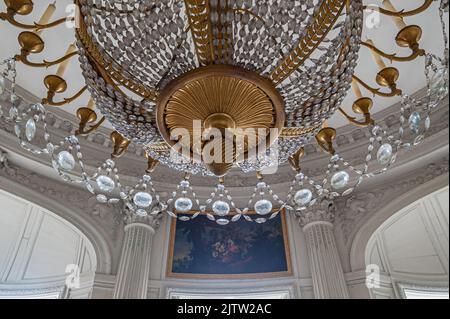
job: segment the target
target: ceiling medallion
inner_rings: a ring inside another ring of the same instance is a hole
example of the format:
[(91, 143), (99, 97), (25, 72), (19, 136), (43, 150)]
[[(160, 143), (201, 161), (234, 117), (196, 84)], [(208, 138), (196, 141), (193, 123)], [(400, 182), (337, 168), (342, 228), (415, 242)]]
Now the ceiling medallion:
[[(223, 225), (240, 220), (262, 223), (274, 218), (283, 209), (301, 212), (321, 202), (352, 193), (365, 179), (389, 171), (401, 149), (409, 149), (422, 143), (431, 126), (430, 113), (448, 94), (448, 48), (442, 55), (431, 52), (420, 43), (426, 35), (418, 24), (406, 24), (420, 13), (429, 10), (441, 21), (444, 46), (448, 44), (444, 15), (448, 8), (448, 1), (424, 0), (420, 6), (411, 10), (396, 9), (397, 3), (385, 0), (378, 6), (359, 0), (269, 0), (265, 1), (207, 0), (161, 1), (73, 0), (78, 15), (53, 19), (56, 6), (50, 3), (38, 21), (21, 22), (36, 11), (32, 0), (5, 0), (5, 11), (0, 13), (0, 19), (20, 29), (17, 54), (0, 61), (0, 94), (9, 91), (12, 106), (0, 106), (0, 116), (15, 124), (14, 130), (22, 147), (33, 153), (51, 157), (53, 167), (66, 182), (82, 183), (102, 203), (124, 203), (132, 213), (142, 217), (165, 213), (184, 222), (202, 216)], [(368, 130), (367, 153), (363, 165), (352, 166), (341, 154), (335, 142), (340, 134), (328, 123), (335, 114), (340, 114), (351, 124)], [(18, 62), (29, 67), (56, 70), (42, 79), (47, 93), (38, 104), (23, 106), (15, 92)], [(74, 103), (89, 93), (90, 101), (77, 110), (78, 128), (60, 142), (47, 131), (47, 114), (52, 108)], [(110, 137), (112, 149), (105, 162), (94, 171), (84, 164), (83, 138), (107, 123), (113, 128)], [(134, 185), (123, 185), (115, 159), (125, 155), (131, 145), (143, 149), (148, 166), (144, 174)], [(226, 175), (232, 169), (256, 175), (256, 185), (246, 207), (238, 207), (226, 185)], [(403, 88), (404, 79), (396, 65), (418, 60), (424, 60), (424, 82), (428, 90), (423, 97), (413, 98)], [(372, 96), (402, 99), (396, 134), (381, 127), (371, 114), (378, 106)], [(68, 49), (55, 61), (37, 57), (46, 53), (48, 28), (74, 27), (76, 38), (67, 42)], [(295, 171), (290, 192), (280, 198), (264, 180), (263, 172), (288, 162)], [(150, 177), (160, 163), (185, 175), (168, 198), (161, 198)], [(393, 24), (398, 30), (392, 34), (383, 34), (382, 39), (410, 52), (403, 55), (383, 51), (374, 41), (361, 39), (367, 27), (377, 34), (373, 21)], [(308, 176), (302, 168), (305, 147), (312, 145), (329, 155), (329, 161), (316, 176)], [(211, 197), (204, 201), (199, 200), (189, 178), (194, 175), (218, 177), (217, 185), (212, 185)], [(65, 75), (71, 61), (76, 55), (85, 85), (74, 89)], [(357, 75), (360, 55), (372, 55), (374, 72), (371, 77)], [(348, 105), (342, 105), (347, 95), (356, 98)], [(63, 97), (69, 89), (76, 93)]]
[[(193, 140), (196, 123), (199, 130), (198, 135), (202, 136), (205, 130), (215, 129), (220, 130), (228, 130), (231, 134), (229, 138), (235, 140), (238, 128), (242, 133), (251, 131), (255, 133), (266, 132), (262, 135), (257, 135), (257, 144), (246, 143), (242, 150), (244, 154), (233, 154), (233, 162), (225, 163), (220, 157), (220, 161), (209, 163), (208, 167), (215, 175), (224, 176), (238, 157), (244, 158), (250, 151), (250, 147), (265, 149), (273, 144), (283, 129), (285, 118), (283, 100), (272, 82), (256, 73), (235, 66), (223, 65), (212, 65), (197, 69), (182, 75), (168, 84), (160, 94), (157, 101), (156, 114), (158, 129), (166, 143), (172, 146), (180, 142), (178, 135), (174, 136), (174, 132), (186, 132), (188, 153), (197, 156), (200, 160), (204, 160), (205, 155), (203, 151), (206, 143), (200, 141), (199, 148), (195, 148)], [(233, 142), (232, 152), (236, 153), (236, 146)], [(223, 137), (222, 143), (225, 143), (225, 133)], [(274, 130), (278, 134), (271, 134)]]

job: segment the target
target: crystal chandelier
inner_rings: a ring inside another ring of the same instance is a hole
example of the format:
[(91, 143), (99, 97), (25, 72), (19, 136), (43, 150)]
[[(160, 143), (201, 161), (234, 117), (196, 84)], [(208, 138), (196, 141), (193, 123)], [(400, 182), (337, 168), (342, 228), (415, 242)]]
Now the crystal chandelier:
[[(392, 165), (401, 149), (409, 149), (421, 143), (431, 125), (430, 113), (448, 93), (448, 40), (444, 18), (449, 1), (425, 0), (419, 8), (397, 10), (389, 0), (384, 0), (381, 6), (370, 5), (358, 0), (183, 0), (74, 0), (74, 16), (51, 20), (56, 6), (51, 3), (37, 23), (18, 22), (34, 11), (32, 0), (5, 0), (6, 10), (0, 14), (0, 19), (24, 30), (18, 37), (20, 53), (1, 62), (0, 93), (8, 88), (12, 107), (0, 107), (0, 116), (13, 123), (21, 146), (33, 153), (50, 157), (54, 168), (66, 182), (80, 183), (102, 203), (124, 203), (131, 213), (144, 217), (166, 213), (185, 222), (203, 215), (222, 226), (243, 219), (261, 224), (278, 215), (281, 210), (302, 211), (321, 201), (348, 195), (366, 178), (386, 172)], [(328, 120), (337, 112), (351, 123), (370, 131), (365, 164), (354, 168), (335, 148), (336, 130), (328, 125)], [(36, 68), (58, 67), (56, 74), (46, 76), (43, 81), (48, 93), (39, 104), (23, 107), (15, 92), (17, 63)], [(91, 94), (90, 104), (77, 110), (78, 129), (63, 140), (57, 142), (47, 128), (46, 114), (53, 108), (72, 103), (85, 94)], [(422, 30), (419, 26), (406, 24), (405, 20), (432, 8), (435, 3), (442, 26), (444, 49), (442, 56), (436, 56), (421, 47)], [(110, 137), (113, 145), (112, 155), (94, 171), (85, 165), (81, 139), (108, 123), (114, 130)], [(44, 31), (64, 25), (75, 27), (76, 40), (61, 58), (53, 61), (34, 62), (32, 58), (45, 51)], [(115, 159), (125, 154), (131, 143), (144, 149), (149, 168), (133, 185), (122, 185)], [(383, 52), (372, 40), (364, 40), (362, 34), (369, 24), (380, 17), (392, 19), (399, 32), (385, 38), (410, 51), (407, 56)], [(425, 96), (413, 98), (401, 89), (399, 70), (385, 62), (406, 63), (422, 58), (427, 88)], [(374, 96), (401, 97), (398, 132), (393, 136), (375, 122), (371, 114)], [(246, 207), (237, 207), (226, 185), (226, 175), (232, 169), (240, 169), (244, 174), (256, 174), (256, 184)], [(184, 177), (169, 197), (162, 200), (153, 186), (151, 175), (159, 163), (183, 173)], [(287, 162), (295, 170), (289, 194), (277, 195), (264, 180), (264, 171)], [(301, 169), (304, 147), (315, 142), (330, 158), (321, 176), (307, 176)], [(57, 99), (69, 88), (64, 75), (70, 59), (77, 56), (85, 84), (74, 96)], [(191, 175), (215, 176), (219, 179), (206, 202), (199, 200), (190, 181)], [(378, 71), (372, 76), (378, 86), (372, 86), (354, 71), (362, 54), (373, 55)], [(342, 103), (351, 89), (357, 98), (352, 105), (353, 115), (344, 111)], [(43, 139), (36, 138), (42, 131)]]

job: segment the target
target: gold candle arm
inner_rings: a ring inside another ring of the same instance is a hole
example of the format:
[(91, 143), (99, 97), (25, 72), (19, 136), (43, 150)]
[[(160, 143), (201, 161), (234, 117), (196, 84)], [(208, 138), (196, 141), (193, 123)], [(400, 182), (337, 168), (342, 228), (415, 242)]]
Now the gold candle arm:
[[(406, 23), (403, 21), (403, 17), (401, 16), (395, 15), (391, 15), (392, 18), (394, 22), (398, 28), (400, 30), (406, 27)], [(384, 0), (382, 5), (386, 11), (393, 12), (397, 12), (397, 11), (393, 5), (390, 1), (391, 0)]]
[[(428, 9), (432, 4), (434, 0), (425, 0), (423, 4), (419, 7), (415, 9), (408, 11), (402, 10), (398, 11), (394, 10), (388, 10), (379, 6), (376, 10), (383, 14), (388, 16), (407, 17), (416, 15), (421, 13)], [(374, 9), (373, 5), (369, 6), (364, 6), (365, 9)]]
[(373, 105), (373, 103), (372, 99), (364, 97), (362, 97), (357, 100), (354, 103), (352, 108), (355, 113), (360, 114), (364, 116), (364, 121), (357, 121), (356, 117), (351, 116), (340, 107), (338, 109), (341, 114), (351, 123), (357, 126), (364, 127), (371, 125), (374, 125), (375, 122), (372, 118), (370, 111)]
[(363, 122), (359, 121), (357, 121), (355, 117), (352, 117), (347, 114), (340, 106), (338, 109), (343, 116), (351, 123), (357, 126), (362, 127), (366, 127), (370, 125), (374, 125), (375, 122), (374, 121), (372, 118), (370, 113), (365, 114), (364, 116), (365, 118)]
[(368, 48), (379, 55), (391, 61), (392, 63), (393, 61), (400, 62), (407, 62), (415, 60), (416, 58), (420, 56), (424, 56), (426, 54), (425, 50), (421, 49), (420, 49), (418, 45), (411, 45), (412, 52), (410, 56), (402, 57), (397, 56), (397, 54), (390, 54), (386, 53), (375, 47), (372, 43), (366, 42), (361, 42), (362, 45)]
[(36, 23), (34, 24), (34, 28), (38, 31), (44, 30), (45, 29), (52, 28), (61, 24), (68, 22), (74, 21), (76, 19), (72, 18), (61, 18), (59, 19), (54, 21), (50, 23), (44, 24)]
[(55, 93), (60, 93), (62, 92), (48, 91), (47, 93), (47, 97), (42, 99), (42, 104), (44, 104), (52, 106), (63, 106), (67, 104), (71, 103), (80, 97), (87, 90), (87, 86), (85, 86), (77, 93), (71, 97), (69, 98), (64, 98), (64, 100), (60, 102), (55, 102), (53, 99), (55, 95)]
[(74, 21), (74, 18), (61, 18), (50, 23), (44, 24), (40, 24), (36, 22), (32, 24), (25, 24), (15, 20), (14, 16), (4, 12), (0, 12), (0, 20), (6, 21), (10, 23), (12, 25), (18, 28), (20, 28), (26, 30), (32, 30), (36, 32), (43, 31), (41, 30), (52, 28), (67, 22), (68, 21)]
[(104, 117), (102, 117), (99, 121), (99, 122), (94, 125), (90, 126), (87, 130), (81, 130), (79, 129), (75, 135), (79, 135), (81, 136), (88, 135), (93, 132), (95, 131), (105, 122), (106, 118)]
[(24, 29), (32, 30), (36, 30), (36, 26), (34, 23), (33, 25), (25, 24), (19, 22), (14, 19), (15, 13), (3, 12), (1, 12), (0, 15), (0, 20), (6, 21), (10, 23), (12, 25), (19, 28)]
[(47, 97), (42, 99), (42, 104), (46, 104), (52, 106), (62, 106), (70, 103), (78, 98), (87, 90), (87, 86), (85, 86), (80, 90), (76, 94), (69, 98), (65, 98), (62, 102), (55, 102), (53, 99), (56, 94), (65, 92), (67, 89), (67, 82), (61, 77), (57, 75), (49, 75), (44, 78), (44, 84), (47, 89)]
[(48, 68), (54, 65), (60, 64), (61, 63), (71, 58), (79, 53), (78, 51), (72, 52), (56, 60), (52, 61), (48, 61), (44, 60), (42, 63), (38, 63), (32, 62), (28, 60), (28, 54), (22, 51), (21, 54), (16, 55), (15, 57), (16, 61), (19, 61), (26, 65), (31, 67), (42, 68)]
[[(398, 96), (402, 95), (402, 90), (398, 89), (395, 82), (392, 82), (390, 78), (389, 80), (389, 84), (383, 86), (388, 86), (390, 90), (390, 92), (384, 93), (386, 92), (381, 92), (381, 88), (376, 88), (372, 87), (366, 83), (357, 76), (353, 74), (353, 79), (356, 81), (366, 89), (372, 93), (372, 94), (377, 95), (383, 97), (391, 97)], [(389, 69), (391, 68), (386, 68)]]

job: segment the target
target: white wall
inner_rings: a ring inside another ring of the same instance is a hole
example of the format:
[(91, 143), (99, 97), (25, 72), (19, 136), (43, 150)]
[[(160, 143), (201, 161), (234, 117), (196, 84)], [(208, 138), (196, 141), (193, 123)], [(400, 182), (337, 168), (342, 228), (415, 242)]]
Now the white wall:
[(380, 288), (372, 289), (370, 293), (373, 298), (400, 298), (404, 297), (401, 286), (422, 287), (448, 287), (449, 276), (449, 191), (448, 186), (413, 203), (396, 213), (382, 224), (372, 236), (368, 243), (366, 251), (366, 265), (377, 265), (381, 271), (381, 278), (382, 284)]
[(81, 276), (81, 287), (72, 291), (71, 298), (78, 298), (89, 297), (96, 268), (96, 256), (92, 245), (82, 233), (68, 222), (48, 211), (23, 199), (0, 190), (0, 295), (37, 293), (60, 289), (64, 287), (67, 276), (66, 271), (67, 265), (74, 264), (80, 266)]

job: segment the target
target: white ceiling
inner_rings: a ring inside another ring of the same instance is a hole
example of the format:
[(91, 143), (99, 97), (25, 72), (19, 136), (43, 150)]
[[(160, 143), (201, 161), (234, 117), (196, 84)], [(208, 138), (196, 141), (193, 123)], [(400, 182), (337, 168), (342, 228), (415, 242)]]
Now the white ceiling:
[[(421, 46), (428, 51), (440, 55), (443, 50), (441, 26), (437, 9), (440, 1), (435, 1), (430, 10), (414, 17), (405, 18), (406, 24), (417, 24), (423, 28), (424, 36), (421, 42)], [(43, 59), (50, 60), (58, 58), (64, 54), (69, 44), (74, 41), (74, 30), (62, 25), (54, 29), (44, 31), (42, 35), (46, 42), (47, 47), (44, 54), (29, 56), (32, 61), (39, 62)], [(370, 30), (366, 27), (362, 39), (371, 38), (379, 48), (388, 52), (398, 52), (402, 55), (409, 55), (411, 51), (397, 47), (394, 40), (397, 29), (391, 18), (382, 16), (379, 28)], [(399, 87), (406, 93), (414, 93), (425, 86), (425, 79), (423, 73), (424, 58), (420, 58), (413, 62), (407, 63), (393, 63), (400, 71)], [(46, 90), (42, 81), (45, 75), (56, 73), (57, 65), (47, 70), (25, 67), (19, 63), (17, 80), (18, 84), (37, 96), (42, 97), (46, 95)], [(16, 36), (22, 31), (4, 22), (0, 22), (0, 38), (2, 42), (0, 49), (0, 59), (6, 58), (18, 53), (19, 49)], [(357, 75), (372, 85), (376, 85), (374, 80), (377, 72), (377, 68), (368, 49), (362, 47), (361, 51), (359, 65), (357, 69)], [(70, 96), (83, 87), (84, 83), (77, 60), (73, 59), (65, 75), (68, 80), (69, 88), (66, 95), (57, 96), (57, 99)], [(17, 16), (18, 20), (29, 23), (39, 18), (50, 1), (35, 1), (35, 9), (32, 15), (25, 17)], [(378, 112), (398, 102), (399, 98), (387, 98), (375, 97), (373, 113)], [(420, 6), (424, 0), (411, 0), (407, 1), (393, 0), (394, 5), (398, 8), (412, 9)], [(87, 92), (82, 97), (70, 105), (64, 106), (63, 109), (73, 113), (78, 107), (87, 105), (89, 97)], [(54, 16), (58, 18), (64, 16), (66, 7), (74, 2), (70, 0), (57, 0), (57, 10)], [(330, 121), (330, 125), (337, 127), (346, 124), (346, 120), (337, 113)], [(351, 106), (355, 98), (351, 91), (343, 105), (344, 109), (351, 113)], [(366, 2), (366, 4), (381, 4), (381, 0)], [(0, 5), (0, 10), (5, 11), (5, 5), (2, 1)], [(363, 94), (370, 96), (369, 92), (363, 90)]]

